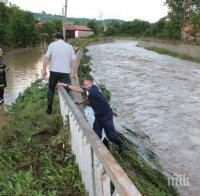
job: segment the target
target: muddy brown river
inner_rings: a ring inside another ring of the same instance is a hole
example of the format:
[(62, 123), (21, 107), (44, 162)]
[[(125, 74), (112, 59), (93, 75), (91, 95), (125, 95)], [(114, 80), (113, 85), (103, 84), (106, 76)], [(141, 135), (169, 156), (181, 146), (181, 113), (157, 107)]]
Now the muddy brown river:
[(94, 45), (89, 47), (91, 57), (93, 62), (92, 69), (92, 73), (98, 83), (104, 83), (111, 92), (112, 96), (112, 104), (117, 108), (118, 120), (131, 129), (139, 132), (144, 133), (150, 137), (150, 146), (160, 159), (162, 166), (176, 177), (172, 178), (170, 182), (178, 186), (182, 195), (200, 195), (200, 64), (182, 60), (150, 51), (137, 47), (137, 42), (131, 41), (116, 41), (118, 42), (108, 44)]
[(5, 60), (10, 69), (7, 73), (6, 75), (8, 85), (5, 91), (5, 104), (8, 105), (12, 104), (20, 93), (21, 93), (35, 80), (40, 73), (42, 60), (43, 58), (43, 51), (39, 48), (35, 48), (33, 49), (29, 49), (16, 52), (11, 52), (6, 54), (5, 56)]
[[(200, 89), (200, 64), (182, 60), (168, 56), (162, 55), (137, 47), (137, 42), (133, 41), (117, 41), (117, 42), (106, 44), (94, 45), (89, 47), (93, 62), (92, 69), (92, 73), (98, 83), (104, 83), (111, 92), (112, 96), (112, 104), (116, 109), (118, 115), (117, 122), (119, 129), (122, 124), (130, 129), (146, 135), (150, 138), (146, 144), (156, 153), (164, 169), (177, 176), (172, 179), (174, 184), (178, 186), (182, 195), (192, 195), (196, 196), (200, 195)], [(5, 93), (5, 103), (10, 104), (14, 102), (19, 93), (23, 92), (36, 78), (40, 73), (43, 51), (39, 49), (34, 49), (15, 53), (10, 53), (5, 56), (6, 61), (10, 66), (10, 70), (7, 74), (8, 86)]]

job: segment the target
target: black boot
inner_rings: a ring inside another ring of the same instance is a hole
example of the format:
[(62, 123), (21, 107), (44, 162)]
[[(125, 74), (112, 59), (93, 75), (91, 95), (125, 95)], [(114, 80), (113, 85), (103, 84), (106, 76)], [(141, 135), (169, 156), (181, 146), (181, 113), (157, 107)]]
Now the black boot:
[(47, 96), (48, 106), (46, 112), (49, 116), (52, 112), (53, 96), (52, 94), (48, 92)]
[(110, 150), (109, 143), (109, 142), (105, 137), (102, 142), (103, 142), (103, 144), (108, 148), (106, 149)]

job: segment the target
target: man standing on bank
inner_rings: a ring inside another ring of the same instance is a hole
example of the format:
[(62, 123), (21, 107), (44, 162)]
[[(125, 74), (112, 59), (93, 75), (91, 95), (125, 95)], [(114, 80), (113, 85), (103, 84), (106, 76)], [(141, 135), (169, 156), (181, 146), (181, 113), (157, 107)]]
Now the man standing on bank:
[(107, 137), (110, 141), (119, 146), (119, 152), (123, 154), (124, 149), (124, 145), (117, 135), (114, 125), (113, 118), (113, 112), (110, 106), (102, 93), (96, 85), (94, 85), (93, 80), (92, 78), (88, 77), (83, 80), (83, 88), (78, 87), (70, 85), (71, 84), (62, 83), (58, 83), (58, 87), (62, 86), (63, 87), (67, 88), (75, 92), (82, 93), (86, 93), (88, 96), (88, 98), (81, 102), (76, 103), (79, 104), (84, 104), (89, 103), (90, 105), (94, 111), (95, 117), (95, 121), (93, 125), (93, 128), (96, 133), (99, 137), (101, 140), (102, 138), (102, 132), (104, 128)]
[(6, 81), (6, 71), (8, 71), (8, 68), (7, 70), (6, 66), (3, 56), (3, 51), (0, 47), (0, 105), (3, 104), (4, 100), (4, 90), (7, 84)]
[[(55, 35), (55, 42), (51, 43), (49, 46), (46, 54), (43, 61), (43, 65), (42, 74), (43, 78), (47, 78), (47, 66), (50, 60), (50, 72), (49, 83), (49, 87), (47, 95), (48, 105), (47, 110), (47, 114), (51, 114), (52, 113), (52, 109), (53, 99), (55, 92), (55, 88), (58, 82), (69, 83), (70, 83), (70, 79), (71, 69), (72, 67), (72, 77), (78, 80), (76, 55), (75, 54), (72, 46), (64, 41), (63, 36), (63, 35), (59, 33)], [(68, 91), (69, 93), (69, 89), (65, 89)]]

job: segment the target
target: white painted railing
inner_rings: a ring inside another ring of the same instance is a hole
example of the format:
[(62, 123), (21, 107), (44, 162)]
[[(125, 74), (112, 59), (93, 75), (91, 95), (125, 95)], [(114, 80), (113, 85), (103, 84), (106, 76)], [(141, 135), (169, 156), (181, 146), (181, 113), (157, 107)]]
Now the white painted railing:
[[(83, 115), (64, 89), (65, 88), (59, 88), (59, 93), (61, 113), (64, 121), (65, 122), (69, 121), (70, 130), (71, 134), (71, 144), (72, 150), (76, 158), (76, 161), (79, 166), (80, 170), (82, 174), (82, 178), (86, 188), (90, 196), (118, 196), (137, 196), (141, 195), (130, 179), (128, 177), (124, 171), (119, 165), (112, 155), (99, 139), (90, 126)], [(114, 190), (111, 189), (111, 183), (113, 184)]]

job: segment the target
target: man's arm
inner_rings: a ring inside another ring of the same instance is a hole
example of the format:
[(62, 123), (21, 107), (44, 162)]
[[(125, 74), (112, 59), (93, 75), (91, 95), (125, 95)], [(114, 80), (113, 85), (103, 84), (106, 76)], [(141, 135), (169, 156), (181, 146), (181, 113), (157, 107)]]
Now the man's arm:
[(42, 73), (42, 77), (45, 78), (47, 77), (47, 70), (46, 70), (49, 63), (50, 58), (49, 60), (49, 58), (45, 56), (43, 60), (43, 66)]
[(71, 58), (70, 56), (71, 60), (70, 64), (72, 68), (72, 73), (73, 71), (72, 76), (73, 78), (77, 80), (78, 80), (78, 64), (76, 59), (76, 55), (73, 47), (71, 45)]
[(84, 90), (82, 88), (75, 86), (63, 83), (58, 83), (57, 86), (60, 87), (66, 87), (75, 92), (80, 93), (84, 93)]
[(47, 76), (47, 70), (46, 70), (48, 65), (50, 61), (52, 51), (51, 53), (51, 44), (50, 44), (44, 57), (43, 61), (42, 76), (44, 78), (48, 77)]
[(85, 100), (78, 102), (74, 102), (78, 105), (85, 105), (89, 103), (89, 101), (87, 97), (86, 99), (83, 99)]

